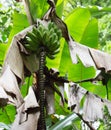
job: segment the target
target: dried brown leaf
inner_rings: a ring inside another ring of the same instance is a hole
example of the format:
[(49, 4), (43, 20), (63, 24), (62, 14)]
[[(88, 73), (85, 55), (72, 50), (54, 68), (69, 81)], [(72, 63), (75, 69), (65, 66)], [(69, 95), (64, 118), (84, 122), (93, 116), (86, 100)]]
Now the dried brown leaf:
[(19, 46), (18, 48), (16, 37), (15, 39), (15, 36), (10, 47), (7, 54), (4, 64), (3, 68), (3, 72), (1, 73), (4, 73), (5, 69), (6, 66), (9, 65), (11, 69), (15, 74), (16, 75), (21, 79), (24, 79), (24, 74), (23, 63), (21, 55), (19, 50)]
[(35, 108), (39, 107), (39, 104), (38, 104), (33, 90), (31, 86), (29, 89), (28, 95), (25, 97), (24, 102), (25, 100), (24, 110), (26, 111), (30, 108)]
[(74, 42), (72, 38), (70, 38), (69, 45), (70, 54), (72, 59), (72, 61), (75, 65), (78, 61), (77, 57), (78, 58), (82, 61), (82, 62), (85, 67), (87, 67), (94, 66), (92, 67), (99, 69), (97, 70), (101, 69), (105, 69), (105, 71), (106, 73), (111, 71), (111, 67), (110, 65), (111, 59), (111, 55), (108, 54), (98, 50), (90, 48), (84, 45), (77, 43), (75, 41)]
[[(24, 78), (24, 67), (22, 57), (19, 49), (18, 42), (23, 38), (24, 38), (27, 33), (27, 32), (32, 30), (33, 26), (31, 26), (27, 28), (20, 32), (16, 35), (14, 37), (11, 44), (7, 54), (6, 57), (6, 59), (5, 59), (3, 68), (2, 73), (5, 71), (5, 67), (8, 65), (9, 65), (14, 74), (20, 78), (22, 81)], [(20, 49), (23, 51), (23, 48)]]
[(12, 126), (11, 130), (37, 130), (38, 121), (40, 113), (37, 108), (40, 106), (38, 104), (33, 90), (31, 86), (29, 89), (29, 93), (28, 94), (24, 100), (24, 102), (17, 110), (17, 114), (14, 122)]
[(14, 122), (12, 126), (11, 130), (37, 130), (38, 121), (40, 113), (41, 112), (37, 112), (28, 114), (23, 112), (24, 110), (24, 104), (17, 110), (17, 114)]
[[(64, 85), (60, 85), (59, 87), (61, 94), (62, 97), (60, 101), (60, 105), (63, 106), (64, 106), (65, 99), (64, 92)], [(62, 99), (63, 99), (63, 100), (62, 101)]]
[(91, 122), (92, 120), (92, 122), (98, 120), (98, 119), (102, 119), (103, 117), (103, 110), (102, 112), (104, 104), (102, 100), (100, 100), (102, 99), (90, 93), (89, 92), (86, 96), (86, 98), (83, 109), (83, 116), (84, 120)]
[(70, 38), (69, 45), (70, 53), (72, 60), (72, 62), (76, 64), (78, 61), (77, 57), (81, 60), (84, 66), (87, 67), (94, 66), (95, 68), (95, 64), (91, 56), (90, 57), (89, 48), (85, 46), (75, 42), (71, 39)]
[(39, 67), (39, 60), (36, 54), (24, 55), (23, 53), (22, 56), (24, 64), (28, 70), (32, 73), (37, 71)]
[(2, 87), (6, 93), (8, 97), (9, 101), (9, 103), (13, 103), (16, 107), (18, 107), (23, 103), (23, 99), (19, 89), (19, 87), (17, 83), (17, 80), (15, 76), (12, 71), (11, 71), (9, 66), (7, 66), (4, 71), (4, 72), (0, 78), (0, 87)]
[(74, 112), (79, 113), (80, 102), (84, 95), (86, 94), (87, 90), (86, 90), (78, 85), (74, 83), (70, 83), (69, 85), (70, 85), (69, 92), (68, 96), (69, 94), (68, 101), (68, 105), (71, 109), (72, 105), (74, 108), (72, 108), (72, 109)]
[(105, 69), (105, 71), (106, 73), (110, 71), (111, 71), (111, 64), (110, 66), (111, 60), (111, 55), (108, 54), (98, 50), (92, 49), (90, 49), (91, 55), (94, 61), (97, 68), (98, 69)]
[(54, 91), (52, 88), (47, 86), (45, 89), (46, 101), (47, 105), (46, 103), (47, 108), (46, 106), (47, 114), (54, 114), (55, 113), (55, 109), (54, 104), (55, 104)]
[(0, 107), (3, 107), (7, 105), (8, 101), (8, 97), (4, 89), (0, 86)]

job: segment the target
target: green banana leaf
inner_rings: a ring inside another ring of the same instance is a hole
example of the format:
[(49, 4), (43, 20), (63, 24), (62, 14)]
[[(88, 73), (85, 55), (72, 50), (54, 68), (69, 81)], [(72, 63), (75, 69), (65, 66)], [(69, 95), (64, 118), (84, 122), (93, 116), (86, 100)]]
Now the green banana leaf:
[[(49, 6), (46, 0), (41, 0), (43, 1), (39, 0), (29, 0), (30, 2), (30, 8), (31, 14), (33, 17), (33, 18), (35, 22), (37, 18), (42, 18), (47, 11), (49, 7)], [(58, 16), (61, 17), (62, 16), (64, 1), (62, 0), (58, 0), (56, 6), (56, 11)]]
[(59, 68), (61, 76), (64, 76), (66, 74), (68, 75), (68, 79), (72, 81), (78, 81), (89, 78), (94, 77), (95, 73), (95, 69), (94, 71), (93, 67), (85, 68), (81, 62), (81, 61), (77, 64), (72, 64), (72, 61), (70, 56), (69, 49), (67, 43), (64, 43), (64, 47), (62, 53), (60, 64)]
[(108, 97), (110, 101), (111, 99), (111, 78), (110, 78), (107, 85), (108, 91)]
[[(92, 19), (90, 12), (87, 9), (77, 8), (69, 15), (65, 21), (68, 27), (70, 33), (75, 40), (76, 41), (91, 47), (97, 48), (98, 42), (98, 23), (96, 19)], [(94, 71), (93, 67), (86, 68), (82, 65), (81, 61), (77, 64), (72, 64), (68, 47), (67, 43), (62, 43), (64, 44), (63, 46), (60, 64), (59, 69), (61, 73), (61, 75), (66, 75), (64, 74), (68, 73), (68, 78), (73, 81), (76, 81), (85, 79), (93, 77), (95, 74), (95, 69)]]
[[(41, 0), (43, 1), (37, 0), (29, 0), (30, 4), (30, 8), (31, 14), (33, 17), (33, 18), (35, 22), (37, 18), (42, 18), (47, 11), (49, 7), (49, 6), (46, 0)], [(58, 0), (56, 6), (56, 11), (58, 16), (61, 17), (62, 15), (63, 8), (64, 2), (63, 0)]]
[(5, 44), (1, 43), (0, 46), (0, 65), (2, 65), (4, 60), (5, 55), (7, 47), (7, 44)]
[(66, 23), (68, 27), (69, 31), (71, 35), (75, 40), (76, 41), (88, 46), (95, 48), (97, 48), (98, 44), (98, 23), (97, 19), (93, 18), (92, 17), (88, 9), (82, 8), (76, 8), (65, 20)]
[(97, 16), (98, 14), (98, 16), (105, 13), (110, 13), (111, 11), (111, 7), (106, 7), (92, 6), (87, 6), (89, 7), (85, 7), (91, 12), (92, 15)]
[(89, 22), (85, 30), (84, 31), (83, 35), (80, 41), (80, 43), (84, 44), (85, 45), (93, 48), (97, 48), (98, 46), (98, 23), (97, 19), (94, 18), (90, 21)]
[(14, 36), (15, 35), (24, 29), (29, 26), (28, 20), (26, 15), (25, 14), (21, 14), (15, 11), (13, 15), (13, 27), (11, 31), (9, 37), (8, 44), (9, 46)]
[(48, 5), (47, 1), (45, 0), (39, 1), (41, 0), (29, 0), (30, 4), (30, 8), (31, 14), (35, 22), (37, 18), (39, 18), (43, 17), (44, 14), (47, 10), (49, 6)]
[(0, 109), (0, 122), (5, 122), (3, 123), (9, 124), (13, 123), (13, 121), (15, 117), (16, 111), (14, 106), (10, 105), (8, 105), (8, 106), (3, 109), (4, 110)]
[(61, 18), (63, 13), (64, 5), (64, 0), (58, 0), (56, 6), (56, 11), (57, 15)]

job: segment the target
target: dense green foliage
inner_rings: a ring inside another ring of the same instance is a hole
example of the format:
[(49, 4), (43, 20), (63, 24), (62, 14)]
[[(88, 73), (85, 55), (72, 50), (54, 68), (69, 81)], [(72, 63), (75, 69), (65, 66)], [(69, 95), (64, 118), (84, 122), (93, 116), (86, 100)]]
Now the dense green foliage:
[[(78, 0), (80, 1), (74, 0), (58, 0), (57, 4), (56, 5), (56, 10), (59, 17), (64, 16), (61, 18), (63, 18), (68, 27), (70, 33), (75, 41), (90, 47), (103, 50), (109, 52), (110, 52), (111, 44), (111, 37), (110, 39), (111, 33), (111, 25), (110, 23), (111, 19), (111, 15), (108, 13), (111, 12), (111, 8), (109, 6), (110, 0), (107, 1), (103, 0), (95, 0), (91, 1), (87, 0)], [(11, 43), (13, 36), (28, 26), (29, 26), (28, 20), (25, 13), (24, 12), (23, 4), (14, 2), (15, 3), (11, 3), (12, 7), (8, 6), (7, 5), (8, 9), (4, 8), (2, 3), (1, 5), (0, 3), (0, 66), (2, 67), (3, 62), (5, 54), (7, 49)], [(68, 79), (74, 81), (78, 81), (94, 77), (96, 72), (95, 71), (93, 67), (85, 68), (81, 62), (81, 61), (77, 64), (72, 64), (72, 63), (69, 52), (68, 46), (63, 38), (62, 40), (61, 38), (60, 45), (60, 52), (54, 60), (50, 60), (47, 56), (47, 64), (48, 68), (55, 68), (59, 69), (60, 73), (60, 75), (64, 76), (67, 75)], [(60, 106), (58, 101), (60, 97), (56, 95), (56, 109), (57, 119), (55, 116), (54, 118), (50, 117), (47, 118), (47, 127), (51, 125), (51, 122), (54, 122), (55, 124), (51, 129), (55, 130), (59, 129), (60, 130), (64, 127), (64, 130), (72, 129), (76, 130), (81, 129), (80, 120), (80, 119), (68, 110), (66, 105), (64, 108)], [(40, 0), (32, 0), (31, 5), (31, 11), (33, 15), (33, 19), (40, 18), (44, 15), (48, 8), (48, 4), (47, 4), (46, 0), (42, 1)], [(91, 92), (92, 92), (97, 95), (102, 97), (106, 97), (106, 90), (105, 86), (103, 86), (101, 82), (96, 83), (98, 84), (93, 84), (89, 82), (85, 83), (82, 83), (81, 86), (82, 86)], [(1, 109), (0, 111), (1, 115), (0, 116), (0, 122), (3, 122), (7, 124), (11, 124), (13, 122), (15, 114), (15, 110), (13, 106), (9, 106), (5, 108), (4, 107), (4, 112), (3, 114)], [(27, 90), (30, 83), (31, 85), (31, 80), (27, 79), (26, 78), (26, 83), (24, 85), (21, 90), (22, 91), (24, 97), (27, 93)], [(110, 84), (111, 80), (109, 80), (108, 85), (109, 94), (111, 94), (111, 89)], [(61, 115), (65, 115), (65, 119), (61, 120), (60, 121)], [(4, 126), (4, 128), (9, 127), (2, 124), (0, 124), (0, 127)], [(101, 6), (100, 10), (97, 6)], [(57, 124), (55, 123), (59, 120), (60, 120)], [(104, 124), (104, 120), (102, 123)], [(89, 6), (91, 5), (92, 7)]]

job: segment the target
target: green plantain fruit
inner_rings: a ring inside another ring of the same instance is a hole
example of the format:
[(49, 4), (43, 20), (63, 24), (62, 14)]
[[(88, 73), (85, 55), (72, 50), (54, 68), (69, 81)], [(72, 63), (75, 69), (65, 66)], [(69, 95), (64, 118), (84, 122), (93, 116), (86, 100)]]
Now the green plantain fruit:
[[(29, 50), (34, 51), (38, 48), (39, 48), (39, 45), (35, 40), (28, 36), (26, 36), (26, 38), (27, 44), (25, 44), (26, 48), (31, 49)], [(30, 48), (29, 48), (30, 45), (32, 47)], [(32, 36), (31, 34), (30, 36)], [(28, 46), (28, 45), (29, 45), (29, 46)]]
[(48, 30), (49, 30), (54, 27), (54, 23), (53, 22), (49, 22), (48, 26)]
[(60, 45), (59, 41), (62, 35), (60, 28), (59, 30), (58, 28), (53, 22), (49, 22), (48, 25), (48, 27), (43, 26), (42, 24), (38, 25), (37, 29), (35, 26), (32, 30), (32, 32), (28, 32), (26, 36), (26, 40), (27, 44), (26, 42), (25, 47), (31, 51), (36, 53), (37, 55), (37, 51), (39, 48), (44, 46), (46, 53), (46, 54), (50, 59), (54, 59), (56, 56), (56, 54), (60, 52)]
[(60, 52), (60, 48), (59, 48), (54, 51), (49, 51), (50, 56), (51, 55), (55, 55), (59, 53)]
[(53, 51), (57, 50), (60, 46), (60, 43), (56, 40), (52, 43), (54, 44), (51, 44), (49, 49), (52, 51)]
[(34, 43), (34, 45), (37, 41), (37, 38), (35, 34), (31, 32), (28, 32), (27, 35), (28, 38), (29, 36), (31, 40), (32, 38), (32, 40)]
[(59, 28), (56, 32), (56, 33), (58, 37), (58, 39), (59, 41), (62, 36), (62, 33), (60, 29)]
[(48, 35), (50, 36), (54, 33), (54, 29), (52, 27), (49, 31), (49, 34)]
[(56, 58), (56, 55), (52, 55), (52, 54), (47, 53), (45, 54), (49, 57), (47, 58), (54, 59)]
[(55, 40), (55, 35), (53, 34), (49, 36), (49, 42), (51, 42), (53, 44)]

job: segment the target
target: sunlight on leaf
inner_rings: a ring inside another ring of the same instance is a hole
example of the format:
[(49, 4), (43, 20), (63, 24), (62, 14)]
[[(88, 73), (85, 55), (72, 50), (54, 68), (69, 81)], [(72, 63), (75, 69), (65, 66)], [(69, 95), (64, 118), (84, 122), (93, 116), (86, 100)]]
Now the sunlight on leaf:
[(68, 27), (70, 33), (73, 37), (75, 40), (79, 42), (80, 41), (87, 26), (91, 17), (90, 13), (87, 9), (77, 8), (66, 18), (66, 20), (65, 21)]
[(88, 10), (89, 9), (82, 8), (78, 8), (76, 9), (69, 15), (65, 21), (68, 26), (69, 31), (73, 37), (76, 41), (88, 46), (95, 48), (97, 48), (98, 42), (98, 24), (97, 19), (93, 18), (93, 20), (90, 13)]
[(98, 46), (98, 23), (97, 19), (93, 18), (95, 19), (90, 20), (85, 30), (84, 31), (83, 35), (80, 41), (80, 43), (84, 44), (85, 45), (90, 47), (97, 48)]
[(13, 27), (9, 36), (9, 39), (8, 44), (9, 46), (12, 40), (13, 36), (22, 30), (29, 26), (28, 19), (27, 21), (27, 16), (23, 14), (17, 13), (15, 10), (13, 17)]
[(60, 64), (59, 69), (61, 73), (60, 73), (63, 77), (67, 72), (68, 76), (68, 80), (69, 79), (73, 81), (76, 81), (89, 78), (93, 77), (95, 75), (95, 71), (93, 67), (91, 67), (85, 68), (81, 62), (80, 63), (80, 60), (78, 64), (72, 64), (72, 63), (69, 52), (68, 47), (69, 46), (65, 43), (64, 42), (64, 47), (62, 52)]
[(35, 21), (36, 21), (37, 18), (39, 18), (43, 17), (44, 13), (46, 12), (48, 8), (48, 4), (46, 0), (41, 0), (43, 1), (37, 0), (30, 0), (30, 5), (31, 13)]
[(62, 17), (64, 5), (64, 0), (58, 0), (56, 6), (56, 12), (59, 17)]
[(7, 47), (7, 44), (0, 44), (0, 65), (4, 63), (3, 62), (5, 55)]
[(16, 112), (15, 109), (15, 107), (11, 105), (9, 105), (5, 108), (3, 109), (5, 110), (0, 109), (0, 122), (3, 122), (7, 124), (11, 124), (14, 120)]

